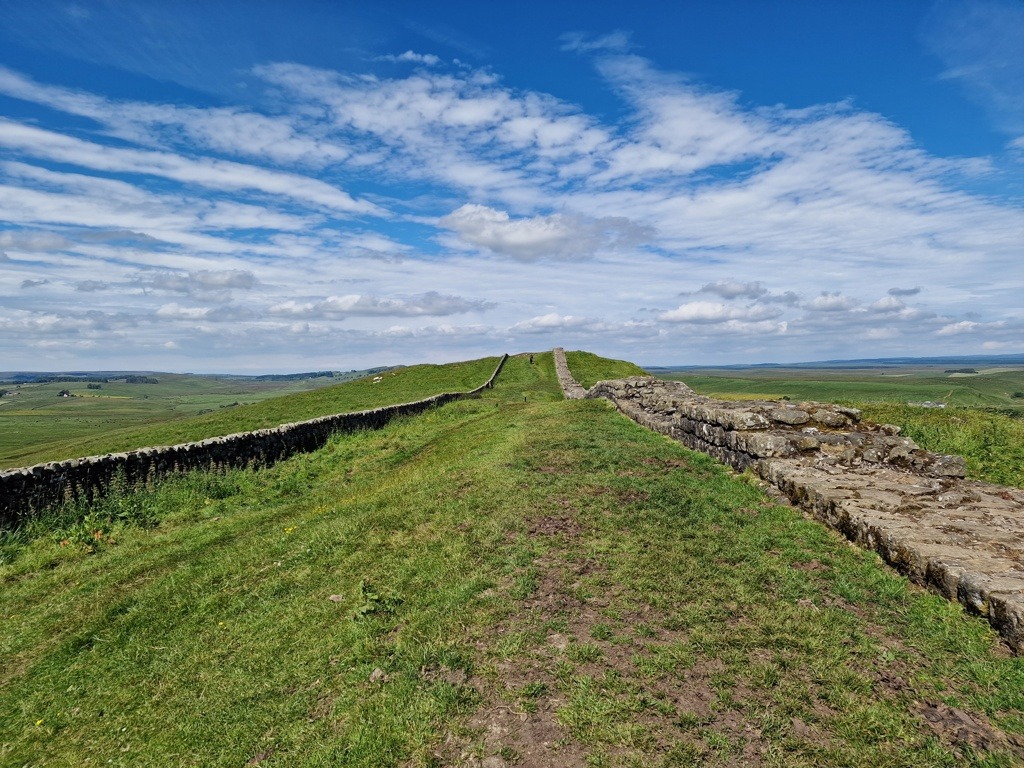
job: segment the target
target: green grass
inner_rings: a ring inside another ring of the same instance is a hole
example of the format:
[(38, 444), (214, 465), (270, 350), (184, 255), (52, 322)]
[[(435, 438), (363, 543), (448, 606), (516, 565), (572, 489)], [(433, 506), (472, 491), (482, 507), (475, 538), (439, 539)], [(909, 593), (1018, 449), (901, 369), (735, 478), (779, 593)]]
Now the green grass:
[(577, 382), (582, 386), (589, 389), (598, 381), (648, 375), (643, 369), (630, 362), (603, 358), (592, 353), (581, 351), (566, 352), (566, 360), (570, 370)]
[[(21, 466), (48, 461), (127, 450), (148, 446), (174, 444), (283, 424), (329, 414), (368, 409), (386, 405), (417, 400), (437, 393), (472, 389), (486, 382), (500, 358), (489, 358), (449, 365), (421, 365), (398, 369), (350, 382), (268, 399), (250, 404), (218, 409), (204, 415), (168, 420), (166, 408), (154, 414), (152, 424), (119, 428), (96, 417), (94, 410), (82, 426), (83, 434), (65, 433), (68, 418), (78, 409), (95, 409), (89, 398), (53, 399), (41, 417), (39, 409), (26, 411), (19, 400), (17, 411), (7, 404), (0, 411), (0, 467)], [(83, 383), (80, 388), (93, 394), (118, 391), (114, 385), (103, 385), (105, 389), (88, 391)], [(165, 385), (124, 385), (146, 393), (145, 388)], [(143, 407), (136, 399), (122, 407)], [(166, 385), (171, 393), (175, 385), (169, 381)]]
[[(982, 748), (938, 739), (917, 712), (922, 701), (958, 707), (1012, 734), (1024, 734), (1024, 660), (1007, 657), (986, 623), (924, 592), (792, 509), (775, 506), (756, 489), (712, 461), (631, 423), (600, 401), (562, 401), (548, 356), (511, 358), (495, 390), (374, 431), (338, 436), (325, 448), (260, 471), (187, 475), (143, 494), (115, 496), (89, 511), (90, 521), (54, 517), (4, 539), (0, 590), (0, 765), (239, 766), (429, 766), (494, 754), (511, 761), (524, 752), (521, 712), (561, 729), (549, 748), (577, 751), (591, 765), (731, 765), (755, 747), (763, 765), (934, 766), (1014, 764), (1002, 741)], [(506, 713), (504, 742), (487, 741), (486, 721)]]

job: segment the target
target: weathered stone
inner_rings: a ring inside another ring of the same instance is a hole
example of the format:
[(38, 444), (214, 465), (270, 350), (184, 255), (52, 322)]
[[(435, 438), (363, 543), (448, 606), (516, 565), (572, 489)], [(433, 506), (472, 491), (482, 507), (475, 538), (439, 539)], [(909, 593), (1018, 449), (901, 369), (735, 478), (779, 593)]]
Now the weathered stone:
[(791, 425), (799, 425), (807, 423), (811, 418), (810, 414), (805, 411), (794, 408), (777, 408), (769, 411), (768, 416), (773, 422)]

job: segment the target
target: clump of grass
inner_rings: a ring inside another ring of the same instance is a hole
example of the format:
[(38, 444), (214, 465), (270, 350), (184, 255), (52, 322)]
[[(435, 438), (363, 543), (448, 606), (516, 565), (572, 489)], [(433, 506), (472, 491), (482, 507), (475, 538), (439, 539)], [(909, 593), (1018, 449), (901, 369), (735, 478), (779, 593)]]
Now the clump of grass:
[(899, 404), (863, 404), (864, 417), (876, 422), (896, 424), (923, 448), (939, 453), (960, 455), (966, 459), (970, 476), (999, 484), (1024, 487), (1024, 418), (999, 413), (967, 408), (925, 409)]

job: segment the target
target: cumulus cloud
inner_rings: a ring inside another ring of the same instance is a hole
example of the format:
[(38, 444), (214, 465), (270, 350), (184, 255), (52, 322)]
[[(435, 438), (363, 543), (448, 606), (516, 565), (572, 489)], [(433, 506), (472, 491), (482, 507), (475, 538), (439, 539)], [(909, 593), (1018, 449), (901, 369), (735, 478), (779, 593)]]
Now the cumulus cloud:
[(579, 259), (592, 257), (600, 253), (634, 247), (650, 235), (649, 231), (621, 217), (609, 217), (593, 220), (560, 214), (513, 219), (507, 212), (476, 204), (466, 204), (441, 219), (439, 223), (457, 234), (462, 243), (472, 247), (523, 260), (535, 260), (544, 258), (565, 259)]
[(555, 330), (576, 329), (597, 323), (593, 318), (587, 318), (568, 315), (562, 315), (553, 312), (538, 316), (516, 323), (509, 328), (510, 332), (517, 333), (543, 333)]
[(697, 301), (682, 304), (676, 309), (664, 312), (659, 315), (658, 319), (666, 322), (679, 323), (714, 324), (732, 321), (754, 322), (767, 320), (778, 317), (783, 313), (780, 308), (763, 305), (753, 305), (749, 307), (738, 307), (717, 302)]
[(822, 292), (821, 294), (805, 304), (804, 308), (809, 311), (814, 312), (845, 312), (858, 306), (860, 302), (856, 299), (849, 296), (845, 296), (838, 292)]
[(135, 280), (135, 284), (144, 287), (159, 290), (187, 294), (201, 294), (212, 292), (219, 296), (221, 292), (233, 289), (249, 290), (257, 286), (257, 279), (250, 270), (199, 270), (185, 273), (173, 272), (161, 272), (139, 275)]
[(766, 295), (768, 291), (761, 282), (752, 282), (742, 283), (730, 280), (721, 280), (714, 283), (704, 284), (697, 293), (710, 293), (715, 294), (725, 299), (745, 298), (758, 299)]
[(101, 281), (89, 280), (85, 280), (77, 283), (75, 287), (76, 291), (83, 292), (94, 292), (104, 290), (108, 287), (107, 283)]
[(953, 336), (965, 334), (971, 334), (984, 331), (1000, 330), (1006, 326), (1006, 321), (984, 322), (965, 320), (957, 322), (946, 324), (936, 331), (936, 335), (941, 336)]
[(404, 53), (397, 55), (387, 55), (375, 57), (379, 61), (386, 61), (398, 63), (414, 63), (423, 64), (429, 66), (437, 66), (442, 61), (439, 57), (433, 54), (420, 54), (408, 49)]

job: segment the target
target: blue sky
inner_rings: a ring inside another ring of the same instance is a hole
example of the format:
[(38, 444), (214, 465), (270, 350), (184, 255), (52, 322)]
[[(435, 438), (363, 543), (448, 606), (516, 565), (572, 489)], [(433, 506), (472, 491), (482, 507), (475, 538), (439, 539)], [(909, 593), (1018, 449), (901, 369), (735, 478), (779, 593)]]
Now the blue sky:
[(710, 364), (915, 355), (1024, 353), (1024, 4), (1018, 0), (829, 3), (393, 2), (64, 2), (0, 0), (0, 370), (118, 369), (267, 372), (442, 361), (565, 345), (647, 364)]

